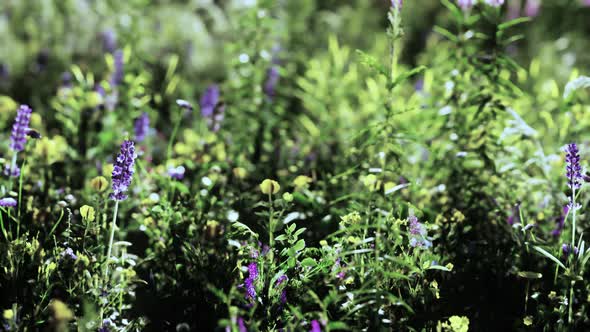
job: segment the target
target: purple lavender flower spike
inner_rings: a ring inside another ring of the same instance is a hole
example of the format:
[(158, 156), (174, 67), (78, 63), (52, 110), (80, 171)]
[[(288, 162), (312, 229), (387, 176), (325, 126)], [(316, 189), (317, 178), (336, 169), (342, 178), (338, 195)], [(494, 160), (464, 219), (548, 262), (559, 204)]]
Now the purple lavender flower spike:
[(320, 323), (316, 320), (312, 320), (311, 325), (311, 327), (310, 332), (321, 332), (321, 327)]
[(244, 283), (246, 288), (246, 299), (252, 302), (254, 302), (256, 298), (257, 295), (256, 290), (254, 283), (255, 281), (258, 277), (258, 267), (256, 262), (253, 262), (248, 265), (248, 268), (249, 276), (246, 278)]
[(134, 171), (134, 164), (137, 156), (135, 152), (134, 142), (126, 139), (121, 146), (121, 150), (115, 162), (112, 174), (112, 187), (113, 193), (108, 197), (114, 200), (119, 201), (125, 200), (127, 197), (126, 193), (131, 182)]
[(503, 0), (485, 0), (485, 3), (493, 7), (499, 7), (503, 5), (505, 1)]
[(566, 146), (565, 150), (566, 154), (565, 158), (566, 164), (566, 176), (568, 180), (567, 184), (570, 189), (579, 189), (581, 185), (582, 176), (581, 171), (579, 149), (575, 143), (571, 143)]
[(140, 117), (136, 119), (134, 126), (135, 135), (135, 139), (138, 143), (144, 141), (149, 131), (150, 120), (148, 114), (145, 112), (140, 115)]
[(208, 87), (205, 92), (202, 96), (200, 100), (201, 114), (204, 117), (208, 118), (212, 117), (216, 106), (218, 104), (220, 96), (220, 91), (217, 85), (213, 84)]
[(266, 81), (264, 85), (264, 92), (267, 96), (267, 97), (271, 98), (275, 96), (275, 90), (278, 83), (280, 77), (279, 68), (276, 66), (272, 66), (272, 67), (268, 69), (266, 79)]
[(9, 197), (5, 197), (0, 199), (0, 206), (3, 207), (16, 207), (17, 203), (17, 201), (13, 198)]
[(18, 110), (16, 118), (12, 128), (12, 132), (10, 138), (10, 147), (13, 151), (18, 152), (24, 150), (26, 142), (26, 137), (32, 112), (32, 109), (27, 105), (21, 105)]
[(120, 84), (123, 82), (124, 76), (124, 68), (123, 70), (124, 62), (124, 55), (123, 51), (119, 49), (120, 50), (116, 50), (113, 54), (114, 64), (114, 71), (111, 77), (110, 83), (115, 86)]

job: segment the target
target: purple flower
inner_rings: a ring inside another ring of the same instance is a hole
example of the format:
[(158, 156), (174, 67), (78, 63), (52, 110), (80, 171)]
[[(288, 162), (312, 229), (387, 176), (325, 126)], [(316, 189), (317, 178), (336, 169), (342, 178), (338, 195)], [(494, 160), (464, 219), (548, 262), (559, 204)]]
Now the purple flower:
[(119, 201), (125, 200), (127, 197), (126, 193), (131, 182), (134, 171), (134, 163), (137, 156), (135, 152), (134, 141), (126, 140), (122, 143), (120, 152), (116, 159), (112, 173), (112, 186), (113, 192), (109, 197), (114, 200)]
[(12, 177), (19, 177), (20, 175), (20, 168), (17, 166), (15, 164), (13, 168), (10, 164), (6, 164), (4, 168), (3, 173), (5, 176)]
[(217, 85), (210, 85), (202, 96), (200, 100), (201, 114), (204, 117), (208, 118), (212, 117), (216, 106), (218, 104), (220, 97), (220, 91)]
[(144, 111), (135, 121), (134, 127), (135, 135), (135, 139), (137, 142), (141, 142), (145, 140), (145, 138), (149, 131), (150, 120), (148, 114)]
[(210, 85), (206, 90), (200, 100), (201, 114), (206, 119), (209, 130), (213, 132), (218, 132), (220, 128), (222, 122), (224, 118), (225, 106), (220, 100), (220, 91), (217, 85)]
[(401, 10), (403, 5), (403, 0), (391, 0), (391, 6), (394, 8)]
[(275, 96), (275, 89), (278, 83), (280, 77), (279, 68), (276, 66), (272, 66), (272, 67), (268, 69), (266, 79), (264, 86), (264, 92), (267, 96), (267, 97), (271, 98)]
[(529, 17), (536, 17), (539, 13), (541, 5), (541, 1), (539, 0), (527, 0), (525, 7), (525, 15)]
[(485, 3), (493, 7), (499, 7), (503, 5), (504, 4), (504, 0), (485, 0)]
[(468, 11), (469, 10), (473, 7), (474, 3), (474, 0), (457, 0), (457, 3), (460, 8), (464, 11)]
[(110, 82), (113, 85), (118, 85), (122, 83), (123, 82), (124, 74), (124, 68), (123, 70), (124, 62), (124, 55), (123, 51), (119, 49), (120, 50), (116, 50), (113, 54), (114, 66), (114, 71), (112, 74)]
[(583, 0), (582, 4), (585, 6), (590, 6), (590, 0)]
[[(567, 258), (571, 252), (571, 245), (569, 244), (565, 244), (565, 242), (562, 246), (562, 251), (565, 257)], [(574, 247), (574, 255), (578, 255), (579, 250), (578, 249), (577, 247)]]
[[(284, 289), (285, 285), (284, 285), (280, 295), (280, 301), (281, 305), (285, 304), (287, 302), (286, 289)], [(281, 275), (277, 280), (275, 286), (275, 287), (279, 287), (280, 286), (288, 280), (288, 277), (285, 275)]]
[(566, 176), (568, 180), (567, 184), (570, 189), (579, 189), (581, 185), (582, 176), (581, 171), (579, 150), (575, 143), (571, 143), (566, 146), (565, 150), (566, 154), (565, 158), (566, 164)]
[(185, 174), (185, 170), (184, 166), (179, 166), (177, 167), (169, 167), (168, 170), (168, 175), (172, 178), (177, 180), (181, 180), (183, 179)]
[(3, 207), (16, 207), (17, 203), (17, 201), (13, 198), (9, 197), (5, 197), (0, 199), (0, 206)]
[(249, 275), (246, 279), (244, 283), (246, 288), (246, 299), (247, 299), (253, 302), (255, 299), (257, 294), (256, 291), (255, 284), (254, 286), (255, 281), (258, 277), (258, 270), (257, 263), (253, 262), (248, 265), (248, 271)]
[(115, 32), (111, 29), (107, 29), (101, 33), (103, 51), (107, 53), (113, 53), (117, 47), (117, 40)]
[(423, 225), (419, 222), (417, 217), (415, 216), (410, 216), (409, 219), (410, 224), (409, 226), (409, 230), (411, 235), (416, 236), (420, 235), (422, 236), (426, 235), (426, 230)]
[(67, 257), (72, 260), (76, 260), (78, 258), (77, 255), (75, 255), (72, 249), (68, 247), (61, 253), (62, 257)]
[(26, 141), (26, 137), (32, 112), (32, 109), (27, 105), (21, 105), (18, 110), (16, 118), (12, 128), (12, 132), (10, 138), (10, 147), (13, 151), (18, 152), (24, 150), (25, 145)]
[(320, 323), (316, 320), (312, 320), (311, 324), (311, 328), (310, 332), (321, 332), (321, 327)]
[(245, 325), (244, 320), (242, 317), (239, 317), (238, 320), (238, 328), (239, 332), (248, 332), (248, 331)]
[(419, 222), (417, 217), (412, 214), (409, 218), (409, 231), (410, 243), (409, 241), (410, 246), (415, 247), (428, 248), (432, 246), (432, 243), (426, 238), (427, 234), (427, 231), (424, 225)]

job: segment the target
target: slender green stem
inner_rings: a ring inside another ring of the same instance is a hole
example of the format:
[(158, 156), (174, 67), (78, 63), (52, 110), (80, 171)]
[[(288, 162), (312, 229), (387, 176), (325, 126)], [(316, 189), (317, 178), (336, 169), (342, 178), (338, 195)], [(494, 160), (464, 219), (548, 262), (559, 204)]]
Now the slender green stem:
[(115, 231), (116, 227), (116, 222), (118, 210), (119, 201), (117, 199), (116, 201), (114, 210), (113, 219), (111, 225), (111, 230), (107, 252), (106, 262), (104, 272), (104, 279), (105, 281), (108, 277), (109, 269), (109, 265), (112, 252), (112, 248), (113, 244)]
[(169, 160), (171, 158), (172, 154), (172, 150), (173, 144), (174, 142), (182, 120), (183, 116), (179, 116), (178, 120), (176, 123), (171, 135), (167, 148), (167, 160)]

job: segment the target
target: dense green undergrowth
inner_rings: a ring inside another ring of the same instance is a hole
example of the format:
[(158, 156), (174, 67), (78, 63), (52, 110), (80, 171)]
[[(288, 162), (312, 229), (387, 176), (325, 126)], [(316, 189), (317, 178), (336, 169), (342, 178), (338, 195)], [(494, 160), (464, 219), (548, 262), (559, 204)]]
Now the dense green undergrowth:
[(6, 1), (0, 4), (0, 159), (0, 289), (1, 331), (509, 331), (581, 331), (589, 329), (590, 285), (586, 268), (590, 255), (586, 237), (590, 146), (590, 108), (589, 5), (588, 1), (526, 0), (471, 0), (369, 1), (365, 0), (87, 1)]

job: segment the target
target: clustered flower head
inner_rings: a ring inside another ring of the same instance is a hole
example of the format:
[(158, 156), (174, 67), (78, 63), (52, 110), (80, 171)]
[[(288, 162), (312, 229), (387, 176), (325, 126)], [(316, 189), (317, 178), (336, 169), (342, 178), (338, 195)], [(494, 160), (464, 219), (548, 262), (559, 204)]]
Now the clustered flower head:
[(3, 207), (16, 207), (17, 203), (17, 201), (13, 198), (10, 197), (0, 198), (0, 206)]
[(408, 219), (409, 225), (410, 246), (415, 247), (429, 248), (433, 244), (426, 238), (427, 234), (427, 231), (424, 225), (419, 222), (417, 216), (412, 215)]
[(256, 262), (251, 262), (248, 266), (248, 271), (249, 275), (245, 280), (244, 284), (246, 289), (246, 299), (252, 302), (254, 302), (256, 298), (257, 292), (256, 294), (255, 282), (258, 277), (258, 267)]
[(16, 118), (12, 128), (10, 139), (10, 147), (13, 151), (18, 152), (24, 150), (25, 145), (27, 137), (27, 133), (29, 129), (29, 124), (32, 112), (32, 109), (27, 105), (21, 105), (18, 110)]
[(565, 150), (566, 154), (565, 158), (566, 164), (566, 176), (568, 180), (567, 184), (570, 189), (579, 189), (581, 185), (582, 175), (582, 169), (580, 163), (580, 159), (579, 150), (576, 143), (571, 143), (566, 146)]
[(112, 173), (112, 186), (113, 192), (109, 197), (114, 200), (119, 201), (125, 200), (127, 197), (126, 193), (131, 182), (134, 171), (134, 167), (135, 159), (137, 156), (135, 152), (134, 142), (126, 139), (121, 146), (121, 150), (116, 159)]
[(200, 99), (201, 115), (206, 118), (210, 117), (213, 115), (215, 107), (219, 101), (220, 95), (220, 91), (217, 85), (213, 84), (208, 87), (205, 92)]
[(149, 131), (150, 120), (148, 114), (144, 111), (135, 121), (134, 127), (135, 135), (135, 141), (140, 142), (144, 141)]

